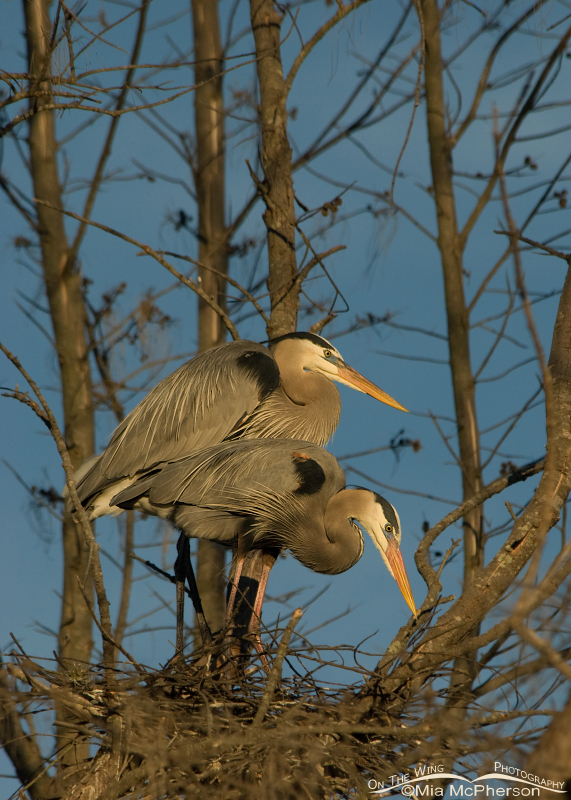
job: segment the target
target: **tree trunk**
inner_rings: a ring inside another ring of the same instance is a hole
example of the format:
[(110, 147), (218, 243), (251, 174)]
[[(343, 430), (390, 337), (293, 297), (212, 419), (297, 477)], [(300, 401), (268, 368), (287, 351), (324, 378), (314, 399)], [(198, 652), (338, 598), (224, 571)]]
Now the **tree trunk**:
[(287, 135), (286, 89), (283, 74), (280, 49), (281, 17), (271, 0), (250, 0), (251, 22), (255, 40), (260, 94), (260, 116), (262, 147), (261, 154), (264, 182), (260, 187), (266, 207), (263, 219), (267, 228), (269, 273), (267, 282), (271, 303), (271, 316), (268, 328), (268, 337), (273, 338), (296, 330), (299, 301), (299, 286), (294, 286), (297, 269), (295, 246), (295, 220), (291, 149)]
[[(82, 291), (82, 277), (78, 264), (68, 259), (68, 245), (61, 212), (38, 204), (37, 213), (45, 284), (53, 328), (61, 379), (65, 439), (73, 466), (77, 468), (94, 452), (94, 426), (88, 349), (84, 328), (85, 312)], [(50, 92), (51, 56), (51, 31), (48, 0), (24, 0), (29, 71), (33, 88), (47, 93), (43, 97), (30, 98), (30, 109), (36, 111), (29, 119), (30, 164), (35, 197), (48, 202), (57, 208), (64, 207), (58, 173), (54, 113), (42, 110), (42, 106), (51, 102)], [(91, 615), (79, 591), (78, 580), (85, 581), (90, 556), (82, 533), (69, 512), (65, 512), (62, 533), (64, 563), (62, 607), (58, 648), (61, 665), (67, 670), (80, 669), (90, 663), (93, 644)], [(68, 764), (89, 756), (88, 747), (81, 746), (76, 754), (71, 754), (63, 760)], [(89, 596), (94, 596), (91, 581), (87, 579), (85, 586)], [(59, 745), (70, 741), (68, 732)]]
[[(199, 260), (205, 266), (198, 269), (202, 287), (221, 307), (225, 308), (225, 281), (218, 273), (226, 274), (228, 267), (227, 233), (225, 222), (225, 133), (222, 82), (223, 58), (219, 31), (218, 4), (212, 0), (192, 0), (195, 61), (195, 83), (194, 102), (196, 137), (196, 154), (194, 173), (198, 210)], [(207, 621), (213, 630), (221, 630), (225, 611), (224, 588), (225, 549), (216, 543), (199, 539), (197, 563), (197, 583)], [(204, 351), (224, 342), (225, 330), (218, 315), (203, 300), (199, 298), (199, 352)]]
[[(436, 0), (422, 0), (426, 40), (425, 80), (427, 107), (427, 120), (433, 187), (437, 213), (438, 241), (443, 271), (450, 360), (457, 423), (459, 452), (463, 486), (463, 500), (467, 500), (481, 489), (481, 474), (480, 451), (475, 399), (475, 383), (471, 368), (469, 338), (469, 320), (463, 285), (463, 253), (461, 248), (456, 216), (453, 181), (452, 153), (445, 125), (445, 106), (440, 36), (440, 14)], [(470, 585), (483, 565), (482, 510), (480, 506), (464, 518), (464, 588)]]
[[(569, 471), (568, 462), (571, 449), (571, 431), (569, 423), (571, 412), (571, 360), (569, 344), (571, 340), (571, 263), (568, 267), (565, 283), (560, 301), (554, 330), (553, 343), (549, 360), (549, 369), (552, 379), (552, 417), (551, 424), (547, 426), (548, 436), (548, 454), (558, 469), (562, 471), (562, 477), (558, 477), (557, 471), (551, 477), (549, 491), (544, 493), (545, 513), (553, 504), (552, 495), (558, 494), (560, 483), (566, 483), (569, 491)], [(564, 782), (571, 780), (571, 694), (563, 710), (555, 715), (541, 738), (526, 765), (526, 770), (547, 780)], [(541, 797), (545, 798), (554, 793), (541, 789)]]
[[(452, 149), (446, 128), (445, 118), (446, 108), (445, 104), (440, 32), (441, 19), (437, 0), (422, 0), (421, 7), (425, 32), (425, 80), (428, 136), (434, 197), (437, 212), (438, 244), (442, 264), (448, 332), (449, 356), (454, 397), (458, 439), (459, 461), (462, 474), (463, 502), (469, 499), (482, 489), (480, 450), (475, 397), (475, 383), (471, 367), (469, 337), (469, 317), (465, 299), (463, 281), (463, 255), (457, 224), (453, 180)], [(483, 530), (483, 507), (479, 506), (463, 518), (464, 544), (464, 592), (482, 571), (484, 553)], [(449, 706), (454, 709), (459, 722), (463, 719), (473, 679), (476, 673), (474, 654), (456, 660), (450, 681)]]
[[(11, 761), (19, 781), (24, 785), (31, 784), (27, 790), (31, 800), (48, 800), (59, 795), (54, 791), (54, 782), (44, 769), (45, 761), (38, 744), (36, 737), (27, 734), (22, 725), (22, 717), (15, 699), (15, 690), (4, 668), (0, 668), (0, 741), (6, 754)], [(20, 796), (24, 797), (23, 792)]]

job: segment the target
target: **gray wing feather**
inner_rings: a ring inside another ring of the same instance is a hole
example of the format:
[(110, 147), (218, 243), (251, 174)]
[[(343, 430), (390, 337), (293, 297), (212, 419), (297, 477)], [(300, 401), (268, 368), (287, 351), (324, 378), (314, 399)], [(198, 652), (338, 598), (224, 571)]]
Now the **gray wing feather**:
[[(136, 408), (132, 411), (115, 431), (108, 447), (79, 483), (78, 492), (83, 502), (115, 481), (127, 476), (132, 477), (156, 464), (170, 460), (222, 441), (244, 417), (252, 413), (261, 400), (279, 385), (279, 370), (268, 350), (256, 342), (236, 341), (203, 353), (181, 367), (158, 384)], [(251, 354), (256, 369), (248, 369), (244, 358)]]
[(295, 498), (300, 486), (300, 477), (294, 466), (294, 454), (301, 453), (317, 463), (323, 471), (324, 479), (319, 491), (326, 506), (328, 498), (345, 487), (345, 476), (337, 461), (330, 453), (315, 445), (304, 441), (272, 439), (268, 440), (241, 440), (225, 442), (208, 449), (162, 465), (149, 475), (142, 477), (111, 500), (112, 505), (128, 505), (144, 495), (153, 506), (168, 506), (187, 505), (220, 510), (244, 516), (272, 513), (276, 506)]

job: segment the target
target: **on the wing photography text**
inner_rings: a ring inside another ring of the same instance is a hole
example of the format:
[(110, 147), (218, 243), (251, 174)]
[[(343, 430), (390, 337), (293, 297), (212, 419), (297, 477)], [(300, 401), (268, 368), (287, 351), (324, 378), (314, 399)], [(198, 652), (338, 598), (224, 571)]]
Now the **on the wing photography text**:
[[(415, 767), (410, 772), (393, 774), (381, 781), (373, 778), (368, 781), (368, 787), (373, 796), (382, 797), (398, 794), (406, 797), (417, 798), (443, 797), (447, 792), (450, 798), (463, 797), (477, 798), (540, 797), (540, 788), (559, 794), (565, 794), (564, 782), (541, 778), (524, 770), (495, 761), (494, 771), (478, 777), (472, 780), (463, 775), (446, 772), (443, 764), (426, 764)], [(497, 785), (503, 781), (508, 785)]]

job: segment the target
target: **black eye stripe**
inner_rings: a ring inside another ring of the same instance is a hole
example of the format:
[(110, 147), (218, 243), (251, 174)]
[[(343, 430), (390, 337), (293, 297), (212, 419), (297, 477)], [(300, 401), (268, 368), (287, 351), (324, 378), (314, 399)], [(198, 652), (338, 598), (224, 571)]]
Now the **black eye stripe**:
[(374, 493), (376, 502), (380, 504), (383, 509), (384, 514), (387, 521), (391, 524), (393, 528), (393, 532), (399, 530), (399, 527), (394, 508), (387, 500), (378, 494)]
[(293, 333), (287, 334), (268, 341), (271, 347), (286, 339), (303, 339), (311, 342), (319, 347), (332, 348), (333, 346), (324, 338), (308, 332), (297, 332)]
[[(390, 532), (392, 536), (396, 536), (400, 540), (400, 525), (398, 521), (394, 507), (383, 497), (377, 493), (366, 488), (355, 484), (348, 484), (344, 489), (354, 489), (361, 490), (365, 492), (370, 492), (375, 497), (375, 502), (379, 504), (383, 510), (386, 522), (386, 524), (390, 524), (392, 528)], [(382, 530), (385, 530), (384, 525)]]

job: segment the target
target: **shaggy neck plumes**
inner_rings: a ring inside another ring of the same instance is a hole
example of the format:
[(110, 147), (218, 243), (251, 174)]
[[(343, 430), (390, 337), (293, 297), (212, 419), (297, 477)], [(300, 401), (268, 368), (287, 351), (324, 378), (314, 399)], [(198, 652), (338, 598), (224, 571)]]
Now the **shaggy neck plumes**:
[(279, 359), (278, 364), (280, 371), (280, 386), (254, 412), (241, 431), (241, 436), (245, 438), (284, 438), (301, 439), (323, 446), (331, 438), (340, 420), (341, 402), (338, 390), (328, 378), (315, 372), (307, 371), (285, 359)]

